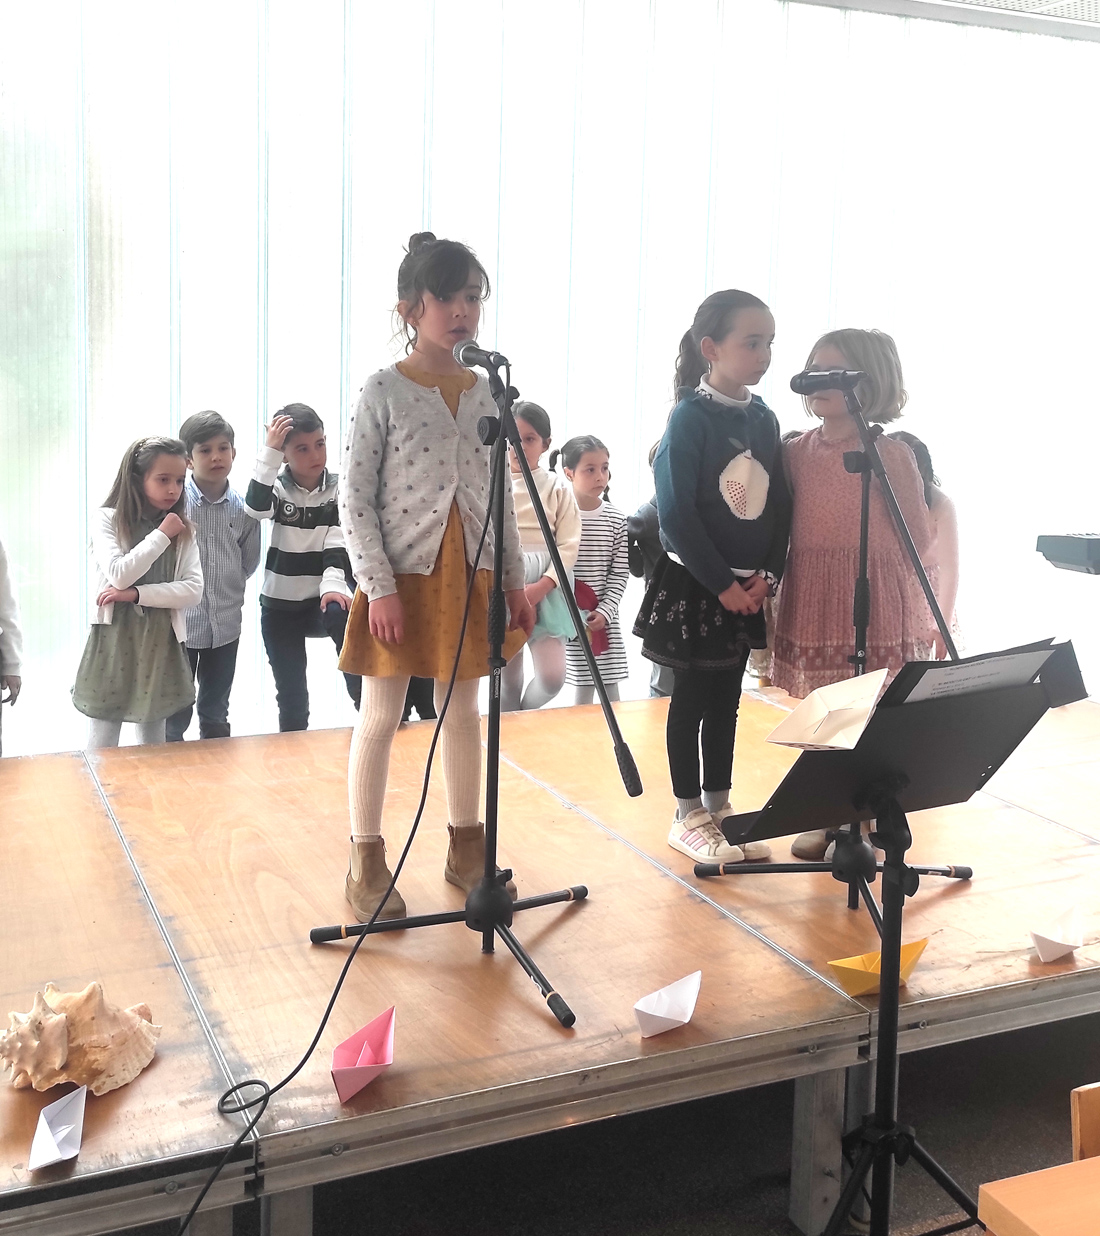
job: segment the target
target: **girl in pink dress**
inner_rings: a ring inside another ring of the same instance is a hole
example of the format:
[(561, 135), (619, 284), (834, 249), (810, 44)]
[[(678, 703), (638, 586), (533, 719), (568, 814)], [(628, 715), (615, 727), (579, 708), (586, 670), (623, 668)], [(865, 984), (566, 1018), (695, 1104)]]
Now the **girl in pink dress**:
[[(801, 699), (816, 688), (851, 676), (854, 645), (853, 594), (858, 568), (861, 490), (860, 475), (846, 472), (842, 455), (862, 446), (841, 391), (821, 391), (806, 398), (807, 409), (822, 422), (785, 447), (785, 461), (794, 501), (789, 555), (778, 603), (771, 678), (774, 685)], [(891, 678), (905, 662), (929, 657), (933, 621), (910, 561), (893, 524), (877, 479), (872, 477), (868, 565), (871, 604), (867, 640), (867, 671), (888, 667)], [(898, 419), (907, 398), (894, 339), (879, 331), (844, 329), (824, 334), (811, 351), (807, 368), (857, 370), (869, 375), (855, 390), (868, 422), (881, 424)], [(889, 479), (922, 562), (930, 547), (931, 532), (922, 483), (912, 451), (905, 443), (881, 436), (877, 444)]]

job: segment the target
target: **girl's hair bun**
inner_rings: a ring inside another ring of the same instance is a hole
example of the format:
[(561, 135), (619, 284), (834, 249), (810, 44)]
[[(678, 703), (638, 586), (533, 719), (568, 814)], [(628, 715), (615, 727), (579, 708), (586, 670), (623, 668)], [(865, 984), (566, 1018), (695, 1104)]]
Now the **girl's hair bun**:
[(429, 231), (416, 233), (411, 236), (408, 245), (408, 253), (414, 254), (427, 245), (436, 241), (437, 239), (435, 235)]

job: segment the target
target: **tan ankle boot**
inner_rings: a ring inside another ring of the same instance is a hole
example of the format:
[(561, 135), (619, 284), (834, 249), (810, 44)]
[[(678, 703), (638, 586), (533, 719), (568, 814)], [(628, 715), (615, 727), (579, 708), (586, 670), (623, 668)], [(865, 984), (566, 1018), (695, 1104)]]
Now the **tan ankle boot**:
[[(389, 885), (393, 875), (386, 864), (384, 839), (379, 837), (365, 841), (352, 840), (349, 859), (349, 870), (346, 881), (346, 896), (359, 922), (368, 922)], [(378, 916), (377, 922), (406, 917), (406, 905), (398, 890), (394, 888)]]
[[(483, 877), (485, 860), (485, 829), (482, 823), (472, 826), (455, 826), (448, 824), (449, 845), (445, 865), (445, 877), (448, 882), (469, 893)], [(505, 887), (514, 901), (517, 897), (517, 889), (510, 879)]]

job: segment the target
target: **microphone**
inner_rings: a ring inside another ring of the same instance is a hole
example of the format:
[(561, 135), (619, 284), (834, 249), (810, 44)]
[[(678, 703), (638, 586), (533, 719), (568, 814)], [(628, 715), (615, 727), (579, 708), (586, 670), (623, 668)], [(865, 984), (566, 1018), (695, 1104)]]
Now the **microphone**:
[(867, 376), (864, 372), (839, 370), (821, 371), (807, 370), (794, 376), (789, 383), (793, 392), (804, 396), (821, 391), (830, 390), (850, 391)]
[(454, 346), (453, 353), (454, 359), (460, 364), (467, 367), (481, 367), (495, 370), (510, 364), (508, 359), (499, 353), (482, 349), (472, 340), (463, 340)]

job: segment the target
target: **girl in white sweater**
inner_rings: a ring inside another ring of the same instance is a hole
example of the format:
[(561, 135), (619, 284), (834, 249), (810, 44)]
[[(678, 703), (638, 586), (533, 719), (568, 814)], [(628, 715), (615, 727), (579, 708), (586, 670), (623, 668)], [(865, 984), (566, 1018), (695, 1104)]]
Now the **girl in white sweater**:
[[(488, 673), (488, 607), (495, 532), (489, 527), (479, 559), (479, 543), (488, 518), (489, 452), (476, 433), (479, 418), (497, 413), (486, 379), (461, 366), (452, 356), (456, 343), (476, 337), (482, 302), (490, 289), (484, 268), (467, 246), (423, 232), (412, 237), (398, 273), (398, 311), (409, 344), (408, 359), (371, 376), (364, 385), (349, 426), (339, 490), (341, 520), (356, 586), (339, 668), (363, 676), (362, 701), (349, 756), (351, 847), (345, 893), (359, 922), (371, 918), (391, 882), (381, 831), (391, 743), (400, 722), (410, 677), (434, 678), (439, 708), (457, 657), (459, 667), (441, 734), (441, 754), (450, 822), (445, 879), (467, 892), (483, 877), (485, 829), (479, 818), (481, 750), (477, 695), (479, 678)], [(524, 568), (511, 493), (506, 494), (503, 536), (504, 582), (511, 629), (504, 646), (504, 657), (512, 656), (535, 620), (524, 590)], [(379, 920), (405, 917), (405, 903), (395, 887), (378, 913)], [(463, 610), (470, 592), (469, 620), (463, 628)]]
[[(555, 697), (564, 683), (566, 665), (565, 642), (575, 635), (574, 627), (515, 453), (510, 451), (516, 513), (526, 572), (525, 594), (536, 611), (537, 620), (528, 642), (534, 676), (524, 691), (524, 655), (521, 649), (509, 663), (502, 675), (502, 711), (537, 709)], [(572, 588), (572, 571), (577, 559), (581, 535), (581, 518), (570, 482), (541, 467), (539, 461), (551, 444), (550, 418), (542, 407), (532, 402), (518, 402), (513, 409), (524, 453), (568, 577), (564, 587)]]
[(166, 718), (195, 700), (194, 684), (183, 646), (186, 636), (184, 611), (200, 603), (204, 584), (192, 526), (182, 516), (187, 453), (182, 442), (166, 436), (139, 439), (126, 450), (106, 503), (93, 517), (91, 542), (97, 574), (92, 626), (73, 689), (74, 706), (91, 720), (88, 748), (118, 746), (122, 722), (136, 723), (141, 744), (164, 742)]

